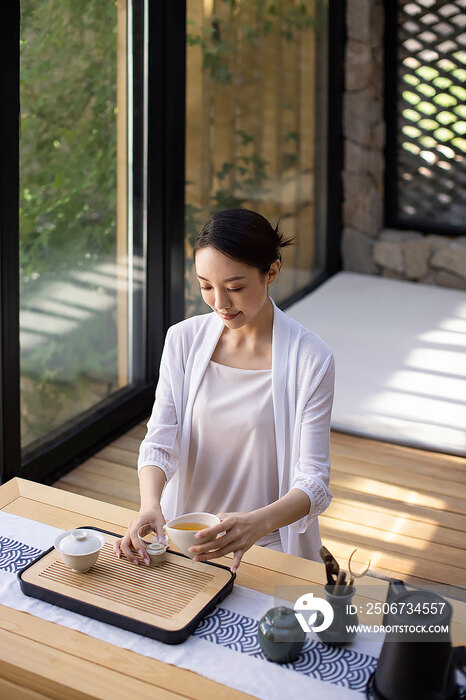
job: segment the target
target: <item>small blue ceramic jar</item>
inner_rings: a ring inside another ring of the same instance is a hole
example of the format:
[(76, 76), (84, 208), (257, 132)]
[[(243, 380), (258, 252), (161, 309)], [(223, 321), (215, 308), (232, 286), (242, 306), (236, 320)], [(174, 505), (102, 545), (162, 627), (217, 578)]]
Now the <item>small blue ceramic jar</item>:
[(268, 660), (278, 663), (289, 663), (295, 660), (300, 654), (304, 644), (305, 638), (305, 633), (299, 623), (293, 610), (284, 606), (280, 606), (269, 610), (261, 619), (258, 624), (258, 636), (261, 647), (264, 654)]

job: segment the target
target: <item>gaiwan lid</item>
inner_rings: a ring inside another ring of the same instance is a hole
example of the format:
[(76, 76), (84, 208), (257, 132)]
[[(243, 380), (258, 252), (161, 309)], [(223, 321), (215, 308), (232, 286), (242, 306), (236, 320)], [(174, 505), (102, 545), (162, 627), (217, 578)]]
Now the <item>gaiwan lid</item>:
[(103, 541), (95, 534), (87, 530), (80, 528), (65, 533), (59, 540), (56, 547), (65, 554), (70, 555), (84, 555), (93, 553), (101, 549), (103, 545)]

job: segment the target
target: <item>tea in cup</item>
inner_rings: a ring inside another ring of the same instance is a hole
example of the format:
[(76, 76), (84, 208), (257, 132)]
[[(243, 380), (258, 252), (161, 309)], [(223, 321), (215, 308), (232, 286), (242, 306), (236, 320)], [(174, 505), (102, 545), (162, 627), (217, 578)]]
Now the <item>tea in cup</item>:
[(182, 522), (180, 524), (176, 524), (171, 526), (175, 529), (190, 531), (195, 530), (193, 531), (198, 531), (204, 528), (206, 526), (202, 523)]
[(167, 535), (173, 543), (180, 551), (191, 559), (195, 557), (197, 553), (188, 551), (190, 547), (197, 543), (195, 536), (197, 532), (215, 525), (221, 522), (216, 515), (204, 512), (196, 512), (182, 515), (175, 518), (164, 525), (164, 529)]

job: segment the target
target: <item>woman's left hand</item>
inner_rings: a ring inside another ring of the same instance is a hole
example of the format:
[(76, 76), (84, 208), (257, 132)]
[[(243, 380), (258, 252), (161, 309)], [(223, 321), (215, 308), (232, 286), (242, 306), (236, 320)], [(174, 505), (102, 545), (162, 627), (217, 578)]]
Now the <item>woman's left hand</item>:
[[(234, 573), (239, 565), (243, 554), (268, 531), (263, 520), (256, 512), (252, 511), (247, 513), (240, 512), (226, 513), (217, 513), (217, 517), (221, 518), (221, 523), (202, 530), (197, 534), (195, 539), (201, 543), (190, 547), (189, 551), (196, 554), (193, 561), (204, 561), (220, 557), (233, 552), (233, 563), (230, 569)], [(224, 534), (217, 538), (220, 533)]]

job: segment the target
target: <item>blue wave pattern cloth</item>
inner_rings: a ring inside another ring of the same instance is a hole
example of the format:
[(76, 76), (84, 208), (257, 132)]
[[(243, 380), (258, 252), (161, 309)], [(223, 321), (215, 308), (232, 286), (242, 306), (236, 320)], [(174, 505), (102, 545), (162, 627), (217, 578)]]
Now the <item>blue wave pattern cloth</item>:
[[(369, 677), (376, 667), (377, 661), (372, 657), (363, 653), (341, 648), (331, 647), (319, 642), (307, 639), (300, 655), (293, 663), (281, 664), (285, 668), (297, 671), (322, 681), (331, 683), (354, 691), (364, 691)], [(260, 659), (266, 659), (261, 649), (257, 634), (258, 621), (245, 615), (219, 607), (214, 612), (205, 617), (193, 634), (236, 651), (247, 654)]]
[(0, 537), (0, 570), (4, 570), (10, 573), (16, 573), (30, 563), (44, 551), (6, 537)]
[[(364, 691), (368, 678), (376, 667), (376, 659), (368, 655), (348, 649), (330, 647), (322, 643), (307, 639), (300, 655), (293, 663), (282, 664), (283, 667), (302, 673), (323, 682), (328, 682), (354, 691)], [(195, 631), (194, 635), (207, 641), (256, 658), (266, 660), (260, 646), (257, 634), (258, 620), (221, 607), (217, 607), (214, 611), (204, 618)], [(15, 574), (39, 556), (43, 551), (9, 538), (0, 536), (0, 569)]]

